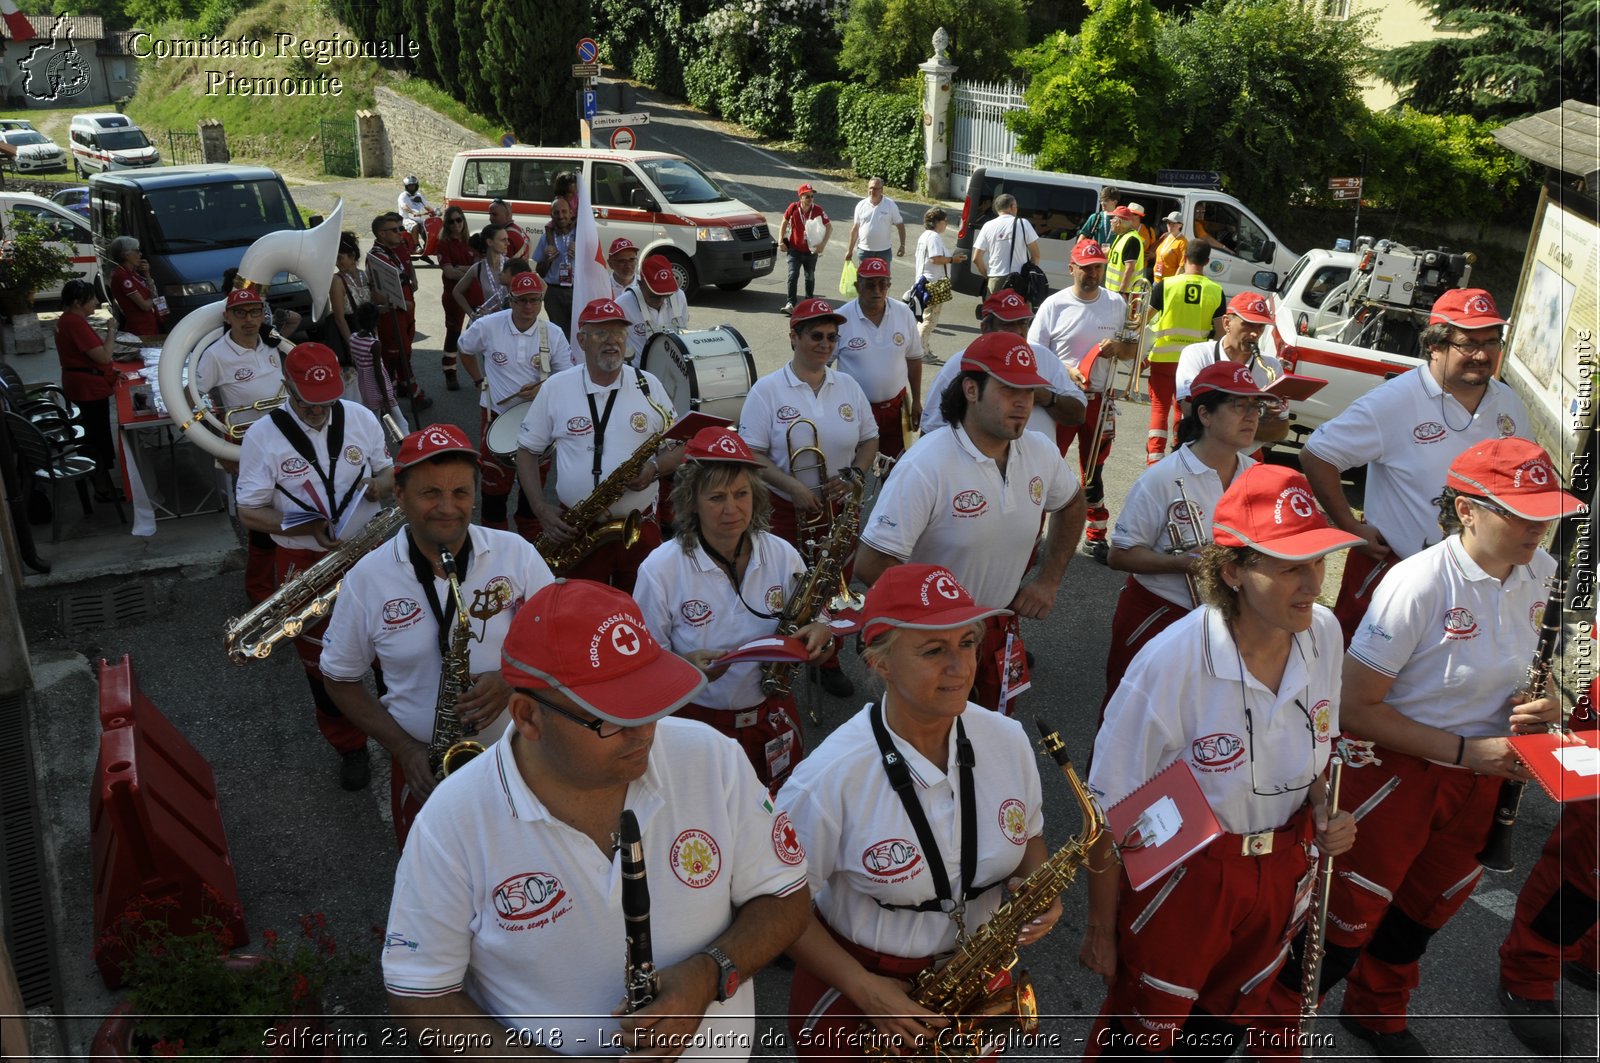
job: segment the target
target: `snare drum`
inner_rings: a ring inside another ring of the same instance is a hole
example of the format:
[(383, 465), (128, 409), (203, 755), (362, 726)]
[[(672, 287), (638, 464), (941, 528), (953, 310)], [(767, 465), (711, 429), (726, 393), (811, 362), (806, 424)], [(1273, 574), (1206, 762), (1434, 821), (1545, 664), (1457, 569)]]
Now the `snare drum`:
[(738, 422), (744, 400), (756, 378), (753, 356), (739, 332), (728, 324), (706, 330), (658, 332), (647, 340), (640, 362), (640, 367), (661, 381), (679, 417), (696, 411)]
[(524, 399), (505, 407), (504, 411), (489, 425), (485, 440), (488, 451), (498, 458), (511, 462), (518, 448), (518, 436), (523, 419), (527, 413), (532, 400)]

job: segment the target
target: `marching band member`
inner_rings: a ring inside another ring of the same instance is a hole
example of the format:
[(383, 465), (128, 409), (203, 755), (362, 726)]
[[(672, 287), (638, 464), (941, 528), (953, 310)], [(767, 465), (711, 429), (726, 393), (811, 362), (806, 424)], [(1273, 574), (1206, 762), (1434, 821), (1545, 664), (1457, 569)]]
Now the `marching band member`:
[[(1192, 385), (1193, 405), (1178, 426), (1179, 449), (1145, 470), (1132, 484), (1112, 534), (1108, 567), (1130, 574), (1118, 598), (1111, 630), (1111, 646), (1106, 665), (1106, 691), (1102, 706), (1109, 702), (1130, 662), (1148, 642), (1199, 604), (1191, 587), (1201, 547), (1211, 542), (1212, 517), (1221, 498), (1236, 476), (1256, 463), (1239, 451), (1250, 447), (1266, 403), (1248, 368), (1230, 362), (1206, 367)], [(1195, 509), (1188, 513), (1179, 496), (1186, 497)], [(1180, 541), (1172, 540), (1175, 527)]]
[[(1070, 378), (1065, 367), (1048, 348), (1035, 347), (1036, 367), (1048, 386), (1036, 390), (1028, 428), (1058, 442), (1069, 441), (1072, 434), (1062, 431), (1082, 424), (1086, 403), (1084, 393)], [(1005, 289), (988, 296), (980, 307), (981, 331), (986, 334), (1000, 331), (1026, 339), (1034, 314), (1027, 301), (1015, 291)], [(930, 389), (930, 395), (940, 396), (961, 372), (961, 355), (959, 351), (939, 372)], [(920, 429), (925, 435), (945, 425), (939, 402), (924, 408)]]
[[(903, 983), (983, 927), (1016, 883), (1044, 862), (1042, 787), (1030, 741), (1016, 721), (986, 711), (966, 700), (976, 678), (984, 621), (1007, 611), (978, 605), (947, 568), (913, 563), (889, 568), (871, 588), (862, 612), (866, 667), (883, 682), (884, 694), (834, 731), (798, 768), (776, 798), (806, 850), (815, 914), (789, 952), (796, 963), (788, 1007), (791, 1045), (797, 1056), (862, 1056), (864, 1041), (854, 1035), (862, 1018), (908, 1046), (947, 1023), (911, 1000)], [(1022, 932), (1017, 944), (1030, 944), (1046, 935), (1062, 914), (1059, 901)]]
[[(488, 451), (488, 428), (507, 408), (532, 399), (549, 375), (577, 364), (566, 337), (559, 328), (541, 317), (546, 286), (536, 273), (531, 271), (514, 276), (510, 285), (510, 309), (476, 317), (460, 340), (461, 351), (481, 360), (485, 386), (480, 395), (480, 445), (483, 486), (483, 522), (488, 528), (506, 529), (508, 499), (515, 481), (515, 471)], [(519, 497), (516, 516), (518, 532), (531, 541), (538, 537), (540, 526), (527, 494)]]
[[(1428, 359), (1425, 365), (1380, 384), (1313, 432), (1302, 451), (1300, 462), (1319, 500), (1337, 526), (1363, 538), (1365, 544), (1348, 557), (1335, 610), (1348, 646), (1378, 586), (1395, 562), (1439, 541), (1439, 529), (1433, 500), (1452, 460), (1476, 443), (1510, 436), (1531, 437), (1534, 428), (1522, 401), (1506, 384), (1494, 378), (1503, 350), (1501, 328), (1505, 323), (1487, 292), (1476, 289), (1453, 289), (1440, 296), (1419, 339)], [(1366, 464), (1365, 509), (1358, 519), (1346, 500), (1340, 482), (1342, 472)]]
[[(564, 512), (587, 497), (651, 436), (665, 430), (674, 420), (661, 382), (640, 368), (624, 365), (629, 324), (619, 305), (608, 299), (595, 299), (580, 311), (577, 339), (584, 356), (583, 363), (553, 377), (538, 391), (519, 430), (516, 464), (521, 487), (548, 537), (563, 544), (580, 533), (561, 518)], [(593, 578), (631, 592), (639, 565), (663, 541), (655, 512), (658, 479), (675, 471), (683, 456), (681, 447), (656, 453), (608, 510), (617, 520), (636, 510), (642, 515), (639, 540), (631, 549), (619, 541), (600, 546), (565, 574), (578, 578)], [(544, 500), (540, 455), (554, 444), (558, 506)]]
[[(283, 361), (287, 398), (283, 406), (253, 424), (242, 440), (236, 492), (240, 522), (249, 530), (270, 534), (276, 546), (274, 558), (279, 586), (311, 567), (339, 543), (335, 532), (352, 507), (386, 498), (392, 492), (394, 477), (378, 417), (359, 404), (341, 400), (345, 388), (335, 353), (323, 344), (310, 342), (295, 346)], [(326, 740), (341, 756), (340, 785), (350, 791), (368, 786), (370, 770), (365, 731), (346, 718), (325, 688), (319, 666), (324, 621), (309, 627), (294, 641), (316, 706), (317, 723)]]
[(858, 298), (840, 306), (839, 340), (836, 352), (838, 370), (856, 380), (869, 400), (878, 427), (879, 449), (886, 457), (898, 458), (907, 446), (906, 428), (920, 423), (922, 412), (922, 349), (914, 314), (900, 299), (889, 299), (890, 269), (887, 259), (864, 256), (859, 264), (856, 283)]
[[(471, 684), (452, 704), (464, 734), (487, 746), (506, 729), (505, 708), (510, 692), (499, 671), (500, 648), (517, 608), (554, 578), (533, 545), (518, 535), (470, 525), (478, 481), (477, 451), (458, 427), (438, 423), (406, 437), (394, 462), (395, 498), (407, 521), (393, 539), (364, 556), (346, 574), (325, 634), (320, 664), (328, 692), (344, 715), (391, 752), (391, 807), (398, 848), (403, 849), (412, 820), (437, 785), (429, 747), (437, 732), (445, 659), (453, 653), (461, 621), (440, 552), (451, 553), (470, 632), (469, 665)], [(369, 692), (362, 680), (375, 660), (386, 685), (380, 698)]]
[(624, 237), (618, 237), (608, 246), (606, 259), (608, 265), (612, 299), (619, 302), (624, 293), (637, 287), (639, 266), (639, 249), (632, 241)]
[[(659, 642), (703, 671), (711, 682), (695, 699), (678, 710), (678, 717), (703, 721), (741, 744), (762, 782), (775, 790), (803, 755), (803, 737), (798, 710), (792, 694), (765, 696), (758, 664), (715, 665), (716, 659), (756, 638), (774, 635), (786, 604), (807, 572), (796, 548), (765, 529), (769, 506), (767, 490), (759, 475), (761, 465), (743, 439), (725, 427), (707, 427), (690, 440), (674, 482), (675, 539), (656, 548), (640, 567), (635, 592), (641, 614)], [(815, 661), (833, 646), (829, 625), (814, 620), (797, 630)]]
[[(443, 1056), (462, 1043), (511, 1044), (506, 1054), (618, 1055), (646, 1060), (710, 1055), (744, 1059), (755, 1039), (755, 995), (749, 977), (795, 940), (807, 917), (805, 857), (785, 817), (777, 816), (737, 745), (698, 723), (663, 718), (698, 694), (707, 681), (690, 663), (660, 649), (627, 594), (587, 581), (560, 581), (539, 591), (517, 612), (502, 647), (502, 676), (512, 690), (506, 734), (425, 803), (399, 862), (382, 961), (391, 1009), (418, 1040)], [(624, 1015), (618, 1006), (631, 975), (650, 975), (628, 964), (615, 837), (625, 810), (636, 815), (643, 844), (656, 972), (653, 1001)]]
[(1341, 861), (1330, 896), (1328, 938), (1321, 983), (1323, 992), (1349, 974), (1341, 1025), (1371, 1045), (1382, 1059), (1428, 1054), (1407, 1025), (1407, 1007), (1428, 942), (1469, 898), (1482, 869), (1477, 859), (1491, 830), (1502, 779), (1531, 780), (1506, 738), (1561, 722), (1559, 696), (1512, 694), (1521, 686), (1538, 639), (1548, 579), (1557, 565), (1539, 546), (1555, 520), (1584, 510), (1583, 504), (1560, 489), (1558, 473), (1538, 444), (1515, 437), (1477, 443), (1452, 461), (1437, 510), (1448, 538), (1397, 563), (1376, 593), (1344, 660), (1344, 728), (1349, 735), (1375, 743), (1373, 762), (1346, 773), (1342, 802), (1352, 808), (1368, 805), (1360, 843)]
[[(1049, 614), (1083, 526), (1084, 501), (1078, 480), (1053, 443), (1026, 429), (1036, 389), (1046, 386), (1029, 342), (1007, 333), (990, 333), (975, 340), (962, 354), (962, 373), (940, 398), (948, 427), (920, 439), (903, 457), (882, 490), (870, 521), (864, 528), (854, 574), (869, 586), (892, 565), (904, 561), (944, 564), (991, 609), (979, 651), (974, 701), (990, 708), (1009, 713), (1009, 699), (1025, 683), (1024, 652), (1017, 617), (1040, 619)], [(1052, 517), (1036, 573), (1025, 581), (1031, 553), (1046, 513)]]
[(1299, 472), (1259, 463), (1238, 474), (1215, 507), (1212, 545), (1204, 550), (1196, 574), (1205, 603), (1149, 643), (1130, 664), (1097, 734), (1088, 785), (1109, 808), (1175, 761), (1186, 761), (1224, 833), (1140, 893), (1133, 890), (1104, 837), (1090, 860), (1089, 911), (1080, 960), (1105, 978), (1109, 990), (1084, 1055), (1231, 1055), (1247, 1023), (1281, 1038), (1285, 1024), (1245, 1017), (1275, 1014), (1297, 1020), (1298, 1000), (1282, 1012), (1263, 1008), (1269, 984), (1288, 952), (1298, 886), (1314, 865), (1305, 845), (1315, 836), (1319, 851), (1341, 855), (1354, 841), (1355, 819), (1346, 811), (1327, 817), (1324, 771), (1341, 718), (1338, 623), (1316, 600), (1324, 578), (1325, 556), (1360, 541), (1327, 525)]
[[(1189, 399), (1193, 381), (1205, 366), (1225, 362), (1245, 365), (1260, 383), (1268, 384), (1284, 375), (1284, 367), (1279, 359), (1260, 350), (1258, 341), (1273, 319), (1268, 305), (1262, 296), (1254, 292), (1241, 292), (1229, 302), (1221, 319), (1219, 337), (1188, 345), (1180, 352), (1175, 380), (1175, 396), (1180, 405)], [(1288, 435), (1289, 413), (1287, 403), (1275, 402), (1273, 410), (1264, 412), (1252, 445), (1278, 442)], [(1206, 249), (1210, 245), (1196, 245)]]
[[(468, 246), (479, 257), (457, 279), (451, 292), (451, 298), (469, 321), (476, 321), (479, 317), (499, 312), (509, 307), (509, 293), (502, 277), (508, 260), (509, 232), (505, 227), (491, 224), (470, 238)], [(470, 370), (474, 364), (469, 360), (466, 364)]]
[(637, 363), (651, 335), (669, 329), (686, 329), (688, 325), (688, 303), (670, 263), (663, 255), (652, 255), (645, 260), (636, 282), (615, 299), (630, 323), (628, 361)]

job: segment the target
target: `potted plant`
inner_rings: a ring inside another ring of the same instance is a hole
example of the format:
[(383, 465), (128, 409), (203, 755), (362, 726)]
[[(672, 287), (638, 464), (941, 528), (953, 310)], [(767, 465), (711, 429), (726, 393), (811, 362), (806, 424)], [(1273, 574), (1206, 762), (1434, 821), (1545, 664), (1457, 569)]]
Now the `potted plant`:
[[(138, 896), (104, 934), (95, 949), (120, 949), (128, 957), (122, 964), (130, 994), (101, 1025), (91, 1053), (96, 1060), (152, 1060), (188, 1057), (251, 1059), (291, 1055), (338, 1059), (337, 1038), (319, 1018), (323, 991), (333, 978), (362, 971), (366, 964), (356, 953), (340, 952), (321, 912), (301, 917), (299, 939), (285, 940), (271, 930), (263, 931), (264, 952), (251, 955), (233, 955), (232, 931), (212, 910), (195, 919), (191, 933), (177, 933), (167, 922), (178, 902)], [(210, 904), (220, 907), (224, 899), (208, 886)]]
[(30, 214), (18, 211), (12, 214), (10, 228), (0, 243), (0, 313), (10, 315), (31, 312), (35, 292), (55, 287), (57, 283), (74, 276), (68, 247), (51, 226)]

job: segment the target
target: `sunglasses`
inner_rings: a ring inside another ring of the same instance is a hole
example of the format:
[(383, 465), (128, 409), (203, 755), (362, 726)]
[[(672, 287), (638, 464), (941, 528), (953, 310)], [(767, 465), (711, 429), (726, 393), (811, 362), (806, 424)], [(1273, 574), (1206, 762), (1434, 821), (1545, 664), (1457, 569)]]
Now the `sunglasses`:
[(810, 330), (803, 334), (803, 337), (813, 343), (818, 343), (837, 344), (839, 337), (838, 331), (828, 332), (816, 330)]
[(628, 729), (622, 725), (607, 721), (582, 717), (542, 697), (530, 688), (513, 688), (516, 692), (527, 696), (534, 701), (577, 725), (593, 732), (601, 739), (608, 739)]

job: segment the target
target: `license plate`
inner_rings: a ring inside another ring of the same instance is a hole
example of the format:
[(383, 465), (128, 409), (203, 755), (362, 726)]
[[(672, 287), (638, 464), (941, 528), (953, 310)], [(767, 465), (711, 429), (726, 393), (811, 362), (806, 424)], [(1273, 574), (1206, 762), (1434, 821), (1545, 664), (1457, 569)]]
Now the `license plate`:
[(753, 267), (758, 270), (769, 268), (773, 265), (773, 257), (756, 258), (753, 263)]

